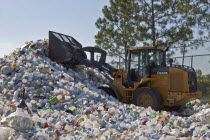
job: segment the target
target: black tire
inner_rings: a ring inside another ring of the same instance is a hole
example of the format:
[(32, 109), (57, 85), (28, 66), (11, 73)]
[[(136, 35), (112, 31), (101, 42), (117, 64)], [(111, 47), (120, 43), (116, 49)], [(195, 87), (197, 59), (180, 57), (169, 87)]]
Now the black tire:
[(163, 104), (161, 95), (153, 88), (149, 87), (143, 87), (138, 89), (134, 92), (133, 99), (133, 103), (138, 106), (148, 107), (150, 106), (155, 110), (161, 110), (162, 108), (162, 104)]
[(117, 97), (115, 93), (111, 88), (107, 87), (98, 87), (98, 89), (100, 89), (107, 93), (108, 94), (114, 97), (114, 98), (118, 98)]

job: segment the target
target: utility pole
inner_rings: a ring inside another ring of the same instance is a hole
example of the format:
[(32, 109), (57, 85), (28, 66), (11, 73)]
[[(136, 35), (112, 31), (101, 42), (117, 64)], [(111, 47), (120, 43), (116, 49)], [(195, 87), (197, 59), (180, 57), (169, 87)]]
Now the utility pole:
[(184, 45), (183, 55), (182, 66), (184, 65), (184, 59), (185, 55), (186, 45)]
[(155, 21), (154, 8), (154, 0), (151, 1), (152, 5), (152, 9), (151, 7), (152, 13), (152, 35), (153, 43), (153, 47), (155, 47), (156, 43), (155, 29)]
[(119, 55), (119, 70), (120, 68), (120, 53)]

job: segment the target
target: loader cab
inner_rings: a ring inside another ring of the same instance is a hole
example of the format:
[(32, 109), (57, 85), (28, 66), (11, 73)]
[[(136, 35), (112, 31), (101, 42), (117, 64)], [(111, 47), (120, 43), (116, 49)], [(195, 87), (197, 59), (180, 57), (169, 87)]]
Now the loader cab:
[(134, 82), (138, 82), (142, 79), (140, 78), (149, 78), (151, 74), (150, 73), (152, 68), (166, 67), (165, 55), (165, 51), (164, 50), (160, 48), (150, 47), (140, 47), (138, 48), (132, 48), (128, 50), (128, 61), (129, 59), (128, 68), (128, 75), (127, 79), (128, 79), (129, 86), (132, 86)]

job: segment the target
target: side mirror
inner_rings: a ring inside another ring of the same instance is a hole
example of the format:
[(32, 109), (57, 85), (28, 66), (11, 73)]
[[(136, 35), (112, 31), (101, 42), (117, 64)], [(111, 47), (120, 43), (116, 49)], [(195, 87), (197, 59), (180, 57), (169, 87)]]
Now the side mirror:
[(170, 58), (169, 60), (170, 66), (171, 67), (172, 67), (173, 59)]

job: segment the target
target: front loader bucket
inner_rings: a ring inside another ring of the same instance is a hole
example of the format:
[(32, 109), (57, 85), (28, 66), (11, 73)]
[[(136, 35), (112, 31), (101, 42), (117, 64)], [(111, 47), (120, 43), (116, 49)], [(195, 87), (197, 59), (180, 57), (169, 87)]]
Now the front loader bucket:
[[(91, 47), (83, 47), (82, 49), (82, 45), (76, 40), (73, 37), (59, 33), (51, 31), (49, 31), (49, 58), (52, 60), (70, 67), (76, 65), (84, 65), (87, 67), (93, 67), (110, 74), (117, 71), (118, 70), (114, 68), (110, 65), (106, 63), (106, 51), (102, 50), (101, 48)], [(101, 56), (98, 62), (94, 59), (95, 53), (99, 53), (102, 55)], [(89, 59), (88, 61), (87, 56), (85, 52), (89, 52), (91, 57), (90, 61)]]
[(49, 31), (49, 58), (52, 59), (52, 60), (62, 64), (66, 64), (72, 66), (79, 64), (82, 59), (86, 59), (87, 57), (85, 53), (82, 49), (82, 46), (77, 40), (70, 36), (55, 32), (51, 31)]

